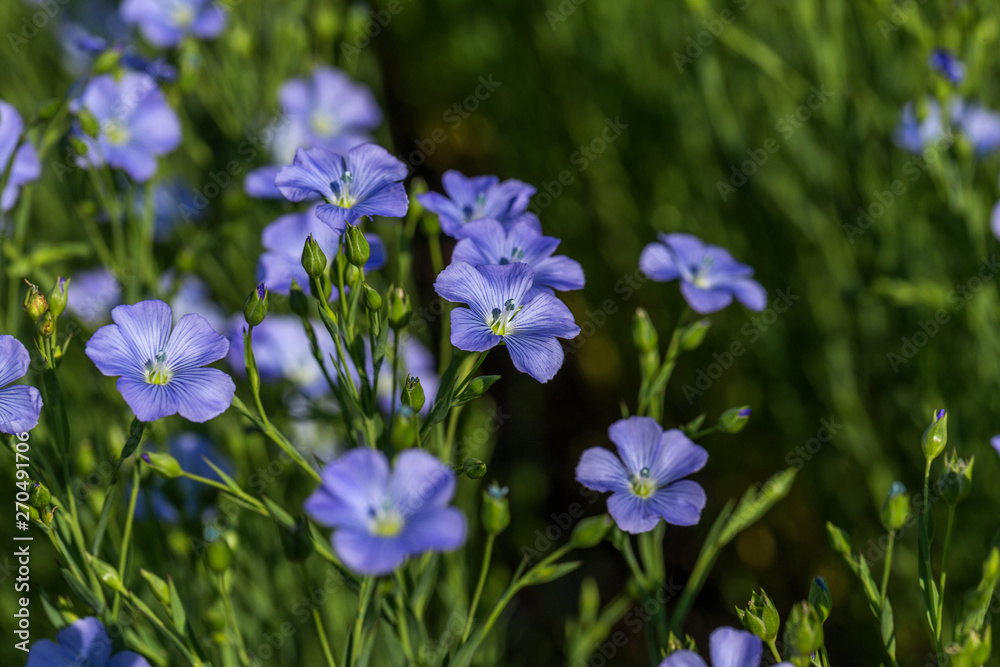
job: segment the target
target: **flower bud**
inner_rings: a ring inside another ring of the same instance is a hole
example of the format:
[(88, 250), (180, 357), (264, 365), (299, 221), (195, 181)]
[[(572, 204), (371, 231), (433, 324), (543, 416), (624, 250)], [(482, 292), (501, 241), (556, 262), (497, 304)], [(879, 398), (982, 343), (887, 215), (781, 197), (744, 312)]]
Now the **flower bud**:
[(647, 312), (642, 308), (637, 308), (632, 323), (632, 332), (633, 342), (637, 350), (642, 353), (648, 353), (656, 351), (658, 347), (658, 333)]
[(598, 516), (590, 517), (583, 519), (577, 523), (571, 535), (570, 541), (571, 547), (584, 549), (594, 547), (601, 543), (607, 535), (613, 523), (609, 515), (604, 514)]
[(286, 557), (293, 562), (301, 562), (306, 560), (314, 550), (314, 544), (310, 534), (308, 524), (304, 518), (299, 518), (291, 528), (280, 523), (280, 535), (282, 544)]
[(71, 149), (76, 156), (81, 157), (87, 157), (89, 154), (89, 147), (86, 142), (77, 136), (70, 136), (68, 140)]
[(953, 450), (950, 455), (945, 453), (945, 466), (938, 483), (938, 488), (942, 496), (950, 506), (954, 506), (966, 499), (971, 491), (972, 477), (972, 471), (975, 457), (970, 457), (968, 462), (957, 457), (957, 452)]
[(402, 405), (412, 409), (415, 412), (419, 412), (422, 408), (425, 402), (425, 396), (418, 377), (407, 376), (403, 386), (401, 399)]
[(816, 576), (813, 581), (809, 592), (808, 601), (818, 612), (822, 622), (828, 618), (832, 607), (832, 598), (826, 580), (821, 576)]
[(345, 285), (354, 285), (362, 281), (364, 277), (364, 270), (348, 262), (345, 267), (344, 280), (345, 278)]
[(180, 476), (183, 472), (179, 463), (174, 457), (166, 453), (158, 452), (146, 452), (140, 457), (144, 462), (149, 465), (156, 474), (166, 479), (172, 479)]
[(225, 539), (216, 539), (209, 544), (206, 550), (205, 556), (208, 567), (217, 574), (222, 574), (230, 568), (233, 560), (233, 552)]
[(289, 301), (290, 307), (293, 313), (301, 317), (308, 317), (309, 307), (309, 303), (308, 298), (295, 280), (293, 279), (290, 290), (290, 296)]
[(881, 508), (881, 520), (885, 529), (890, 532), (899, 531), (910, 518), (910, 496), (904, 485), (897, 480), (891, 486)]
[(97, 75), (117, 72), (122, 53), (117, 49), (111, 48), (98, 55), (93, 64), (93, 74)]
[(928, 426), (923, 435), (921, 444), (925, 456), (928, 461), (932, 461), (944, 451), (947, 443), (947, 414), (945, 410), (941, 409), (936, 412), (932, 423)]
[(753, 592), (745, 610), (738, 608), (736, 610), (744, 629), (768, 643), (772, 642), (776, 639), (780, 624), (780, 618), (773, 602), (762, 588), (761, 590)]
[(54, 317), (58, 317), (64, 311), (68, 301), (68, 287), (69, 279), (58, 276), (54, 286), (48, 296), (48, 306)]
[(500, 487), (494, 481), (483, 494), (483, 502), (481, 510), (481, 521), (484, 528), (489, 535), (497, 535), (505, 529), (510, 523), (509, 505), (507, 497), (508, 487)]
[(265, 283), (260, 283), (251, 293), (244, 303), (243, 312), (245, 320), (250, 327), (254, 327), (260, 325), (264, 320), (268, 311), (268, 291)]
[(55, 319), (50, 311), (46, 311), (36, 322), (36, 327), (40, 335), (44, 337), (48, 337), (53, 335), (55, 331), (56, 325)]
[(140, 574), (146, 581), (154, 595), (166, 608), (170, 609), (171, 601), (169, 586), (165, 581), (156, 575), (144, 569), (140, 569)]
[(679, 346), (682, 351), (690, 351), (695, 349), (700, 346), (706, 336), (711, 324), (708, 319), (702, 319), (685, 327), (681, 332), (678, 341)]
[(412, 310), (409, 295), (400, 287), (392, 286), (389, 291), (388, 316), (390, 326), (393, 330), (397, 331), (404, 327), (408, 323)]
[(485, 463), (478, 459), (469, 457), (465, 461), (459, 469), (459, 474), (464, 474), (471, 479), (478, 479), (483, 477), (487, 471), (487, 467)]
[(34, 507), (38, 509), (43, 509), (49, 505), (51, 501), (51, 495), (48, 489), (42, 484), (37, 481), (33, 483), (29, 498), (29, 503)]
[(327, 266), (327, 258), (323, 251), (312, 235), (310, 234), (305, 243), (301, 258), (301, 262), (304, 269), (310, 277), (317, 278), (325, 273)]
[(355, 225), (348, 225), (345, 237), (345, 255), (348, 261), (353, 265), (359, 268), (363, 268), (370, 256), (370, 247), (367, 239), (359, 226)]
[(365, 304), (368, 311), (373, 313), (381, 311), (383, 301), (381, 295), (373, 288), (366, 283), (364, 286), (365, 294)]
[(722, 413), (718, 421), (719, 430), (728, 434), (734, 434), (740, 432), (745, 426), (749, 420), (752, 410), (746, 405), (741, 407), (728, 409)]
[(485, 394), (494, 383), (499, 380), (501, 376), (497, 375), (488, 375), (486, 376), (479, 376), (471, 380), (461, 394), (455, 400), (453, 405), (460, 405), (476, 399)]
[(112, 590), (127, 596), (128, 592), (122, 582), (116, 569), (106, 562), (89, 554), (86, 554), (87, 561), (100, 582), (105, 586)]
[(79, 119), (80, 127), (86, 135), (92, 138), (96, 138), (100, 133), (100, 124), (91, 112), (85, 107), (81, 106), (76, 112), (77, 119)]
[(36, 285), (26, 281), (29, 287), (29, 289), (24, 302), (23, 307), (32, 322), (37, 322), (49, 309), (48, 303), (46, 298)]
[(824, 644), (822, 621), (816, 608), (804, 601), (793, 606), (786, 622), (784, 637), (786, 649), (786, 654), (797, 667), (807, 667), (810, 663), (810, 656)]

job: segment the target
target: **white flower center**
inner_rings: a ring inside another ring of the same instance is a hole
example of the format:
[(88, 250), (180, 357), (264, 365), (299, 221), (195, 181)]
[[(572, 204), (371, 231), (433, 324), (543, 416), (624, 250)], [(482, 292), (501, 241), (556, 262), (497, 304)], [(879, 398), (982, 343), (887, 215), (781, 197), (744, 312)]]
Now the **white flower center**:
[(487, 323), (496, 335), (502, 336), (513, 332), (514, 328), (513, 320), (520, 311), (523, 306), (517, 306), (512, 299), (507, 299), (503, 308), (494, 308), (491, 313)]
[(656, 490), (656, 483), (650, 476), (650, 469), (644, 466), (638, 475), (633, 476), (630, 484), (631, 490), (635, 495), (643, 499), (650, 497)]
[(173, 376), (173, 370), (167, 362), (165, 353), (161, 351), (153, 359), (146, 362), (144, 372), (144, 378), (146, 383), (156, 385), (167, 385)]
[(393, 537), (401, 533), (405, 523), (403, 518), (396, 508), (392, 506), (391, 502), (387, 500), (381, 508), (370, 510), (372, 520), (371, 527), (371, 534), (382, 537)]
[(180, 3), (172, 10), (172, 19), (176, 26), (180, 28), (185, 28), (189, 26), (194, 22), (195, 14), (193, 7), (184, 3)]
[(356, 202), (356, 198), (351, 196), (350, 187), (353, 181), (353, 175), (351, 171), (344, 169), (339, 180), (331, 182), (330, 186), (334, 196), (332, 203), (343, 208), (350, 208)]
[(310, 115), (310, 127), (315, 134), (321, 137), (331, 137), (336, 133), (338, 126), (335, 120), (330, 115), (320, 111), (316, 111)]
[(109, 143), (115, 146), (125, 145), (130, 140), (130, 131), (121, 120), (114, 120), (109, 122), (105, 130), (105, 135)]

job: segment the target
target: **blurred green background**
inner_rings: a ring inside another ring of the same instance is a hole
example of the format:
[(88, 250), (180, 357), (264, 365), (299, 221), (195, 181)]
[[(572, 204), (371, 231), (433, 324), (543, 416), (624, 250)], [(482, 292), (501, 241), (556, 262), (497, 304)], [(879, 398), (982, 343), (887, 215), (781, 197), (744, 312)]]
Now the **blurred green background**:
[[(1000, 463), (987, 440), (1000, 430), (1000, 312), (994, 273), (978, 290), (968, 283), (997, 251), (988, 216), (997, 195), (997, 158), (974, 160), (961, 142), (934, 164), (918, 162), (891, 140), (902, 104), (943, 88), (926, 63), (932, 47), (950, 47), (968, 66), (961, 94), (1000, 107), (997, 40), (1000, 18), (991, 2), (780, 1), (504, 0), (493, 2), (395, 0), (366, 6), (290, 0), (237, 5), (224, 37), (178, 57), (191, 72), (188, 91), (170, 94), (184, 111), (185, 145), (166, 162), (197, 187), (237, 155), (237, 145), (275, 114), (277, 85), (319, 63), (336, 64), (374, 88), (387, 116), (380, 138), (436, 190), (445, 169), (522, 179), (540, 188), (534, 203), (547, 233), (564, 239), (560, 250), (586, 267), (586, 290), (565, 297), (585, 332), (557, 378), (543, 387), (514, 371), (504, 355), (493, 355), (484, 368), (505, 375), (492, 393), (500, 412), (510, 415), (499, 434), (489, 476), (511, 487), (513, 529), (502, 536), (498, 552), (508, 568), (573, 501), (596, 513), (572, 477), (581, 450), (603, 443), (623, 401), (634, 410), (638, 371), (630, 340), (631, 314), (646, 307), (665, 339), (683, 305), (675, 286), (646, 282), (633, 292), (620, 281), (636, 272), (640, 250), (660, 231), (693, 233), (751, 265), (773, 301), (789, 294), (786, 312), (755, 315), (736, 305), (716, 315), (704, 346), (682, 359), (674, 374), (666, 411), (669, 426), (746, 403), (755, 410), (749, 426), (739, 435), (706, 438), (711, 462), (697, 477), (709, 494), (701, 526), (668, 530), (669, 574), (684, 582), (710, 523), (724, 503), (786, 465), (802, 465), (794, 490), (770, 515), (725, 550), (686, 627), (703, 647), (716, 625), (739, 625), (732, 608), (747, 601), (753, 587), (764, 586), (783, 613), (805, 596), (815, 573), (828, 578), (835, 604), (826, 628), (830, 658), (837, 665), (879, 664), (879, 635), (858, 583), (826, 545), (825, 520), (846, 527), (862, 552), (882, 534), (877, 511), (893, 479), (918, 492), (923, 466), (919, 436), (937, 407), (949, 409), (950, 443), (976, 460), (974, 492), (959, 512), (950, 560), (949, 605), (975, 581), (997, 525)], [(261, 229), (284, 209), (281, 204), (248, 200), (237, 184), (212, 203), (204, 220), (161, 249), (163, 265), (184, 266), (210, 281), (220, 303), (234, 312), (252, 285)], [(548, 665), (561, 662), (566, 617), (575, 611), (581, 577), (596, 577), (605, 598), (617, 593), (626, 571), (610, 546), (594, 551), (578, 575), (523, 593), (510, 616), (503, 664)], [(73, 80), (62, 73), (56, 38), (43, 33), (19, 53), (0, 49), (0, 95), (25, 113), (64, 93)], [(897, 549), (892, 582), (900, 664), (924, 664), (931, 649), (917, 586), (916, 531), (907, 531)], [(46, 241), (84, 240), (67, 187), (85, 190), (85, 181), (62, 184), (48, 168), (36, 197), (28, 248)], [(87, 380), (72, 388), (84, 435), (91, 429), (99, 451), (100, 400), (88, 384), (98, 379), (77, 345), (69, 362)], [(91, 265), (94, 259), (70, 257), (32, 273), (46, 284), (60, 271)], [(30, 8), (5, 1), (0, 25), (17, 27)], [(642, 642), (632, 642), (608, 664), (640, 664)], [(858, 213), (882, 199), (883, 211), (866, 230), (858, 227)], [(429, 299), (433, 277), (424, 247), (420, 291)], [(951, 317), (931, 336), (918, 335), (941, 308)], [(755, 172), (722, 197), (734, 169)], [(731, 366), (709, 383), (695, 384), (717, 364)], [(723, 355), (738, 340), (747, 351), (729, 362)], [(711, 384), (692, 404), (684, 388)], [(766, 163), (743, 167), (767, 145)], [(811, 438), (829, 441), (802, 456)], [(890, 193), (896, 179), (907, 185), (903, 195)], [(4, 583), (4, 614), (12, 604)], [(2, 662), (14, 660), (5, 641)]]

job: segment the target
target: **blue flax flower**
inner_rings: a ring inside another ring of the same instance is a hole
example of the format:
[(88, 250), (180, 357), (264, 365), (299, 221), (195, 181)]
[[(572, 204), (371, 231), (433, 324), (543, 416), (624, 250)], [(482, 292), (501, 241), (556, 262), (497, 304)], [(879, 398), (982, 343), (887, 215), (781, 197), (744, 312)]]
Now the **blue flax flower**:
[(320, 523), (333, 527), (332, 545), (338, 557), (352, 570), (367, 575), (384, 575), (399, 567), (406, 558), (430, 551), (448, 551), (456, 549), (465, 541), (466, 519), (459, 510), (448, 505), (454, 494), (456, 483), (455, 473), (430, 454), (419, 450), (406, 450), (397, 457), (394, 471), (390, 472), (387, 458), (380, 452), (363, 448), (352, 450), (327, 466), (322, 475), (322, 484), (305, 503), (305, 510)]
[(619, 456), (600, 446), (585, 450), (576, 469), (576, 480), (586, 487), (599, 492), (612, 492), (607, 501), (608, 511), (622, 530), (634, 534), (652, 531), (662, 518), (669, 524), (688, 526), (697, 524), (706, 502), (705, 492), (698, 483), (683, 478), (701, 469), (707, 463), (708, 453), (675, 428), (665, 432), (653, 418), (633, 416), (616, 422), (609, 428), (609, 438), (617, 447)]
[(957, 131), (968, 141), (976, 155), (981, 157), (1000, 149), (1000, 114), (981, 105), (954, 98), (947, 104), (948, 119), (947, 123), (940, 105), (933, 99), (926, 100), (923, 118), (919, 118), (913, 101), (903, 106), (900, 123), (895, 134), (895, 142), (906, 150), (918, 154), (929, 149), (944, 150), (954, 142), (953, 132)]
[(29, 431), (37, 425), (42, 405), (42, 400), (37, 388), (21, 385), (8, 385), (26, 374), (30, 364), (30, 357), (24, 345), (10, 335), (0, 335), (0, 433), (15, 434)]
[(225, 337), (213, 330), (206, 320), (197, 314), (184, 315), (172, 328), (172, 313), (169, 304), (158, 300), (149, 300), (130, 305), (117, 306), (112, 312), (113, 323), (102, 327), (87, 342), (86, 353), (104, 375), (119, 376), (116, 386), (139, 421), (149, 422), (178, 413), (188, 420), (201, 423), (217, 417), (231, 405), (235, 389), (232, 379), (220, 370), (203, 366), (225, 357), (230, 345)]
[(970, 103), (960, 100), (956, 100), (951, 107), (952, 120), (970, 143), (976, 155), (981, 157), (997, 150), (1000, 146), (1000, 114), (975, 103)]
[(0, 211), (5, 212), (13, 208), (17, 200), (19, 191), (22, 186), (37, 179), (40, 174), (40, 163), (34, 147), (27, 139), (18, 146), (24, 127), (22, 118), (14, 107), (0, 99), (0, 170), (6, 170), (9, 163), (10, 169), (6, 184), (0, 197)]
[(226, 15), (223, 9), (212, 0), (124, 0), (120, 9), (121, 15), (126, 23), (137, 25), (148, 42), (156, 47), (163, 48), (177, 46), (187, 35), (193, 35), (201, 39), (210, 39), (219, 35), (226, 24)]
[(369, 87), (353, 81), (344, 71), (329, 67), (321, 66), (315, 69), (310, 78), (291, 78), (280, 87), (279, 94), (282, 113), (269, 145), (272, 156), (279, 164), (258, 168), (247, 175), (244, 186), (249, 196), (265, 198), (281, 198), (281, 194), (275, 185), (275, 179), (281, 167), (292, 162), (297, 148), (320, 148), (342, 154), (359, 145), (373, 141), (369, 133), (382, 123), (382, 113)]
[(151, 667), (146, 659), (137, 653), (126, 651), (120, 652), (112, 656), (112, 642), (102, 623), (94, 616), (79, 619), (58, 633), (58, 644), (48, 639), (39, 640), (31, 645), (27, 661), (26, 667), (66, 667), (78, 665), (89, 667)]
[(451, 261), (468, 263), (474, 266), (489, 264), (508, 264), (514, 262), (522, 262), (531, 266), (534, 272), (534, 281), (528, 298), (542, 292), (546, 292), (581, 289), (585, 283), (584, 271), (579, 263), (565, 256), (552, 256), (561, 241), (556, 238), (542, 235), (536, 226), (526, 222), (518, 222), (507, 227), (492, 218), (466, 224), (463, 228), (463, 237), (455, 246)]
[(952, 53), (945, 49), (933, 49), (929, 57), (929, 63), (932, 69), (938, 72), (953, 84), (960, 84), (964, 78), (965, 70), (963, 63)]
[(99, 76), (90, 81), (81, 97), (75, 104), (86, 108), (100, 124), (100, 130), (96, 140), (84, 134), (79, 133), (88, 146), (88, 154), (82, 160), (84, 164), (99, 166), (105, 163), (123, 170), (137, 182), (146, 182), (156, 173), (157, 157), (172, 152), (181, 142), (181, 129), (177, 115), (169, 105), (154, 79), (145, 73), (125, 72), (119, 82), (109, 75)]
[(508, 348), (514, 367), (543, 383), (551, 379), (563, 364), (564, 352), (557, 338), (574, 338), (580, 331), (569, 309), (552, 294), (542, 293), (529, 300), (535, 274), (527, 263), (517, 262), (504, 265), (473, 266), (463, 262), (454, 262), (440, 273), (434, 286), (440, 296), (450, 301), (465, 304), (469, 308), (457, 308), (451, 311), (451, 344), (463, 350), (477, 352), (489, 350), (502, 342)]
[(316, 193), (326, 201), (316, 207), (316, 216), (335, 230), (343, 231), (345, 223), (353, 223), (365, 216), (403, 217), (407, 212), (408, 201), (405, 189), (401, 182), (406, 176), (406, 166), (382, 147), (372, 144), (365, 144), (352, 149), (343, 155), (317, 148), (297, 150), (293, 164), (282, 168), (276, 178), (275, 183), (285, 198), (294, 202), (301, 201)]
[(746, 307), (756, 311), (762, 311), (766, 305), (766, 292), (756, 281), (752, 280), (753, 269), (737, 261), (723, 248), (706, 244), (696, 237), (686, 234), (659, 234), (660, 241), (647, 245), (640, 256), (640, 268), (654, 280), (662, 282), (681, 279), (681, 294), (693, 310), (701, 314), (708, 314), (722, 309), (729, 305), (734, 297)]
[(432, 191), (418, 196), (418, 201), (427, 209), (438, 214), (443, 233), (456, 238), (462, 238), (465, 224), (487, 218), (494, 219), (506, 226), (519, 222), (526, 222), (540, 229), (537, 217), (526, 211), (530, 199), (536, 192), (535, 188), (513, 178), (502, 182), (494, 175), (467, 178), (458, 171), (450, 170), (443, 175), (442, 184), (447, 196)]
[[(293, 278), (306, 293), (310, 292), (309, 277), (302, 266), (301, 257), (306, 240), (311, 234), (328, 259), (328, 268), (337, 254), (340, 237), (344, 230), (343, 222), (336, 228), (324, 223), (317, 217), (315, 208), (305, 212), (288, 214), (280, 217), (262, 231), (262, 244), (265, 249), (258, 262), (258, 280), (267, 284), (269, 291), (279, 294), (288, 294)], [(366, 272), (376, 270), (384, 266), (386, 259), (386, 247), (379, 236), (372, 234), (365, 234), (371, 248), (369, 258), (364, 267)], [(333, 290), (333, 296), (338, 296), (337, 290)]]
[(991, 445), (999, 455), (1000, 453), (1000, 434), (991, 438)]
[[(761, 639), (748, 632), (728, 627), (721, 627), (714, 630), (709, 639), (712, 667), (760, 667), (763, 651), (763, 644)], [(661, 662), (659, 667), (707, 667), (705, 661), (696, 653), (684, 650), (673, 653)], [(782, 662), (775, 667), (793, 667), (790, 662)]]

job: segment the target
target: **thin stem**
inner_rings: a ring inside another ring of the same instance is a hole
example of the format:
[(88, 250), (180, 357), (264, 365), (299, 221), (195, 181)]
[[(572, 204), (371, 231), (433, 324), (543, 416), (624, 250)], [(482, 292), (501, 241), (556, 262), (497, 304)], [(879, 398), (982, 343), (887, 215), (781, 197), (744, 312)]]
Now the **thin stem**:
[(488, 534), (485, 543), (481, 568), (478, 580), (468, 613), (465, 627), (462, 638), (463, 643), (466, 641), (470, 633), (474, 618), (485, 583), (489, 568), (495, 537), (493, 534)]
[(889, 539), (885, 558), (883, 575), (880, 590), (880, 598), (882, 606), (884, 609), (887, 593), (887, 588), (889, 579), (895, 539), (895, 531), (890, 530), (888, 534)]
[(353, 647), (351, 665), (358, 664), (358, 657), (361, 652), (364, 624), (364, 620), (367, 612), (367, 608), (373, 592), (373, 579), (370, 577), (365, 577), (362, 581), (359, 597), (359, 606), (356, 620), (353, 632)]
[(955, 513), (955, 505), (949, 505), (949, 510), (941, 563), (941, 569), (939, 590), (939, 606), (937, 618), (936, 638), (940, 640), (941, 633), (943, 625), (943, 611), (945, 592), (947, 569), (946, 571)]
[(407, 620), (406, 603), (406, 591), (405, 582), (401, 571), (397, 569), (396, 574), (397, 587), (396, 588), (397, 618), (398, 632), (404, 654), (410, 663), (415, 663), (415, 658), (411, 645)]
[(229, 589), (223, 580), (223, 575), (219, 575), (218, 579), (218, 583), (224, 594), (222, 598), (224, 609), (227, 619), (227, 625), (230, 625), (234, 636), (237, 652), (242, 665), (249, 665), (249, 659), (242, 636), (232, 603)]
[[(126, 522), (122, 539), (118, 569), (119, 577), (123, 583), (126, 581), (126, 569), (128, 558), (131, 535), (133, 527), (135, 510), (140, 483), (139, 465), (133, 465), (132, 486), (126, 518)], [(119, 614), (121, 603), (121, 598), (120, 594), (116, 593), (113, 603), (112, 612), (112, 617), (117, 619)]]
[(772, 639), (767, 642), (767, 644), (775, 660), (779, 663), (783, 660), (782, 659), (777, 649), (775, 640)]

